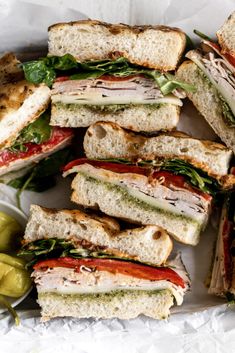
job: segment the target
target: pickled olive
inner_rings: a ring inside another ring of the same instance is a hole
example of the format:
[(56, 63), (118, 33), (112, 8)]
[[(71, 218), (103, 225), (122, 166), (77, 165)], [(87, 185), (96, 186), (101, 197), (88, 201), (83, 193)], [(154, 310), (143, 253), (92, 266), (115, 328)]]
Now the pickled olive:
[(25, 260), (21, 258), (15, 256), (11, 256), (3, 253), (0, 253), (0, 263), (2, 263), (21, 269), (25, 269)]
[(0, 294), (11, 297), (20, 297), (30, 288), (31, 284), (30, 274), (25, 270), (24, 265), (24, 260), (4, 254), (0, 254)]
[(9, 252), (16, 249), (19, 245), (20, 244), (19, 239), (20, 234), (21, 236), (22, 230), (22, 229), (20, 225), (15, 219), (3, 212), (0, 212), (0, 252)]

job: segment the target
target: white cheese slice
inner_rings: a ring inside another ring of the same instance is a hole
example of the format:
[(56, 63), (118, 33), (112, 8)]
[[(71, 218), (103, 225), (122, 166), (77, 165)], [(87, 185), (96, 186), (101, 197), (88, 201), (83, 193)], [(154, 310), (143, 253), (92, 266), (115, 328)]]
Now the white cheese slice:
[(105, 97), (98, 93), (94, 94), (80, 94), (82, 95), (76, 94), (68, 94), (58, 94), (52, 95), (52, 103), (74, 104), (89, 105), (95, 105), (130, 104), (171, 104), (179, 106), (182, 106), (182, 101), (174, 95), (168, 95), (164, 97), (159, 97), (155, 99), (145, 99), (140, 95), (130, 96), (126, 95)]

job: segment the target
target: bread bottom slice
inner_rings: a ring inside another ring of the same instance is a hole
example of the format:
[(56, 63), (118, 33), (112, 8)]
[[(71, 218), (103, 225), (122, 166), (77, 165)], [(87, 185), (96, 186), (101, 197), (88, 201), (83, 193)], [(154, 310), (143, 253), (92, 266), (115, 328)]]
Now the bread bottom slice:
[(53, 103), (50, 124), (55, 126), (66, 127), (87, 127), (99, 121), (107, 121), (119, 124), (121, 127), (135, 131), (139, 131), (152, 132), (162, 130), (171, 130), (176, 127), (179, 119), (180, 108), (178, 106), (171, 104), (131, 105), (117, 106), (118, 105), (104, 106), (93, 106), (74, 104)]
[(209, 80), (199, 68), (196, 64), (190, 61), (186, 61), (178, 68), (177, 75), (178, 79), (182, 80), (193, 85), (198, 88), (195, 93), (189, 92), (187, 94), (189, 98), (193, 103), (198, 110), (225, 144), (235, 152), (235, 128), (231, 127), (227, 125), (224, 119), (222, 105), (223, 107), (223, 103), (216, 88), (212, 84)]
[(92, 318), (90, 317), (106, 319), (112, 318), (129, 319), (135, 318), (141, 314), (157, 319), (165, 319), (169, 316), (171, 307), (174, 303), (174, 298), (170, 290), (165, 290), (157, 291), (125, 290), (117, 291), (103, 293), (75, 294), (68, 295), (46, 292), (38, 293), (38, 302), (41, 307), (42, 320), (46, 321), (52, 318), (61, 317)]
[(127, 189), (112, 183), (101, 181), (85, 173), (79, 172), (74, 179), (72, 183), (72, 187), (73, 191), (71, 200), (85, 207), (98, 208), (107, 215), (121, 218), (132, 223), (147, 225), (158, 225), (166, 230), (177, 240), (183, 243), (194, 245), (198, 244), (201, 227), (197, 221), (188, 216), (179, 214), (174, 214), (166, 210), (158, 208), (128, 193)]

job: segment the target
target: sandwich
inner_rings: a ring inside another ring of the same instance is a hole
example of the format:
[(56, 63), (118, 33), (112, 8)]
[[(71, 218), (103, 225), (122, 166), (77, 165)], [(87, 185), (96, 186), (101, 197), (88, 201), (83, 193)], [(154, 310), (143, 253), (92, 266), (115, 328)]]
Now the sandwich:
[[(150, 165), (181, 174), (187, 177), (187, 173), (184, 173), (184, 169), (194, 175), (199, 174), (197, 179), (194, 181), (194, 185), (202, 189), (202, 191), (214, 192), (232, 189), (235, 185), (235, 175), (229, 172), (233, 154), (232, 150), (221, 144), (212, 141), (196, 139), (182, 132), (178, 131), (164, 133), (160, 133), (156, 136), (152, 137), (148, 137), (125, 130), (113, 123), (102, 122), (98, 122), (87, 129), (84, 139), (84, 150), (87, 158), (91, 159), (117, 162), (122, 163), (136, 163), (140, 165)], [(208, 188), (203, 183), (203, 176), (204, 178)], [(201, 176), (202, 180), (199, 182)]]
[(54, 210), (32, 205), (30, 211), (30, 217), (25, 231), (24, 242), (20, 255), (28, 257), (33, 269), (32, 276), (37, 287), (38, 295), (38, 302), (41, 307), (42, 320), (46, 320), (56, 317), (70, 316), (80, 318), (113, 318), (130, 319), (142, 314), (157, 319), (163, 319), (168, 317), (170, 308), (176, 301), (178, 305), (182, 304), (184, 294), (189, 286), (189, 280), (184, 267), (179, 257), (166, 263), (172, 248), (172, 243), (167, 233), (158, 227), (150, 226), (129, 229), (121, 231), (118, 223), (109, 217), (86, 214), (78, 210)]
[(97, 21), (88, 20), (69, 23), (62, 23), (51, 26), (48, 31), (49, 39), (48, 57), (24, 64), (25, 77), (30, 82), (44, 82), (52, 87), (51, 95), (52, 105), (51, 125), (63, 127), (87, 127), (98, 121), (111, 121), (117, 123), (122, 127), (136, 131), (152, 132), (162, 130), (171, 130), (175, 128), (179, 119), (180, 106), (182, 106), (181, 98), (185, 97), (185, 90), (194, 91), (194, 87), (179, 81), (169, 72), (176, 69), (185, 48), (186, 38), (185, 34), (177, 29), (161, 26), (141, 26), (113, 25)]
[(41, 160), (58, 151), (70, 144), (73, 134), (71, 129), (66, 128), (52, 127), (49, 125), (50, 115), (47, 109), (50, 102), (50, 89), (44, 84), (34, 84), (27, 82), (24, 78), (23, 72), (20, 68), (20, 63), (13, 54), (5, 54), (0, 60), (1, 67), (0, 78), (1, 79), (0, 86), (1, 103), (0, 110), (0, 176), (23, 169), (27, 170), (32, 167)]
[(224, 297), (226, 297), (228, 301), (235, 301), (235, 263), (234, 259), (235, 249), (235, 193), (232, 193), (225, 196), (220, 221), (219, 230), (216, 245), (215, 253), (210, 282), (209, 289), (209, 293)]
[(185, 56), (191, 60), (183, 62), (177, 72), (177, 76), (180, 80), (184, 80), (190, 84), (192, 84), (197, 88), (196, 92), (187, 92), (188, 97), (211, 126), (215, 132), (227, 146), (235, 152), (235, 62), (235, 56), (233, 39), (235, 28), (235, 11), (232, 14), (217, 33), (218, 43), (216, 43), (207, 37), (203, 36), (201, 49), (189, 51)]
[(200, 233), (206, 226), (210, 212), (212, 200), (211, 195), (193, 186), (182, 176), (166, 171), (147, 166), (139, 166), (135, 164), (117, 163), (106, 161), (83, 158), (71, 162), (64, 167), (64, 176), (77, 173), (72, 182), (72, 201), (87, 208), (98, 209), (110, 216), (117, 217), (132, 223), (147, 225), (152, 224), (157, 225), (163, 228), (177, 240), (186, 244), (195, 245), (198, 243)]
[(213, 199), (221, 192), (235, 188), (235, 176), (229, 173), (232, 151), (220, 144), (210, 141), (202, 141), (191, 137), (179, 132), (159, 134), (153, 137), (148, 137), (126, 131), (116, 124), (104, 122), (99, 122), (89, 127), (84, 137), (84, 149), (87, 158), (81, 158), (71, 162), (64, 167), (64, 176), (77, 173), (72, 183), (72, 201), (84, 207), (97, 208), (108, 215), (121, 218), (133, 223), (138, 223), (143, 225), (154, 224), (164, 228), (178, 241), (186, 244), (195, 245), (199, 242), (199, 235), (206, 227), (211, 209)]

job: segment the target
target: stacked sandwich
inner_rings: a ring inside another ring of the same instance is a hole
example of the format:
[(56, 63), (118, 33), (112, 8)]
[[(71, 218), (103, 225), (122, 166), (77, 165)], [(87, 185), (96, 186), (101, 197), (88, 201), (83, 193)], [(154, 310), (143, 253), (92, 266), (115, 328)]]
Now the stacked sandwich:
[(24, 245), (21, 251), (21, 255), (28, 256), (34, 269), (32, 275), (37, 286), (38, 294), (38, 301), (42, 309), (42, 319), (47, 320), (54, 317), (70, 316), (75, 317), (117, 318), (128, 319), (133, 318), (141, 314), (157, 319), (165, 319), (169, 314), (169, 310), (175, 300), (178, 305), (182, 304), (184, 294), (188, 288), (189, 282), (186, 272), (179, 257), (174, 260), (166, 262), (172, 248), (172, 242), (168, 234), (158, 226), (147, 226), (139, 228), (134, 228), (121, 231), (118, 222), (111, 218), (94, 215), (89, 215), (77, 210), (58, 210), (48, 209), (33, 205), (30, 211), (30, 217), (26, 229), (24, 239)]
[[(187, 223), (188, 217), (175, 212), (175, 208), (161, 200), (146, 202), (144, 198), (155, 199), (141, 191), (144, 200), (131, 196), (124, 190), (127, 207), (131, 197), (146, 208), (146, 221), (125, 215), (117, 213), (110, 202), (112, 198), (118, 210), (118, 203), (113, 194), (111, 185), (108, 191), (104, 180), (104, 195), (99, 195), (106, 204), (106, 208), (99, 207), (104, 213), (127, 219), (132, 223), (142, 223), (142, 227), (124, 225), (129, 229), (121, 230), (117, 221), (106, 216), (89, 215), (79, 211), (54, 210), (44, 209), (38, 206), (32, 206), (30, 218), (25, 233), (22, 255), (30, 256), (30, 264), (35, 268), (32, 275), (37, 286), (43, 319), (59, 316), (110, 318), (110, 317), (131, 318), (143, 314), (158, 319), (169, 316), (169, 310), (175, 300), (180, 306), (185, 292), (188, 288), (188, 279), (180, 258), (166, 262), (172, 250), (172, 241), (167, 231), (159, 226), (164, 226), (173, 232), (173, 224), (185, 225), (185, 232), (178, 227), (179, 239), (186, 239), (191, 232), (198, 234), (198, 226), (196, 221)], [(193, 90), (192, 86), (176, 80), (174, 76), (167, 71), (174, 71), (185, 48), (186, 39), (185, 34), (178, 30), (159, 26), (144, 26), (110, 25), (96, 21), (81, 21), (76, 23), (58, 24), (49, 28), (49, 55), (45, 58), (23, 64), (26, 80), (35, 84), (45, 84), (51, 87), (51, 126), (64, 128), (69, 127), (87, 127), (102, 120), (127, 129), (149, 133), (174, 129), (178, 123), (181, 101), (185, 96), (184, 90)], [(180, 187), (185, 182), (179, 177), (174, 185), (178, 189), (184, 204), (189, 197), (187, 191), (194, 197), (195, 207), (201, 209), (200, 222), (205, 225), (210, 207), (211, 197), (205, 197), (197, 190), (192, 194), (190, 186)], [(143, 189), (152, 172), (148, 169), (128, 167), (128, 173), (117, 173), (117, 177), (128, 177), (131, 184), (134, 179), (143, 178)], [(89, 162), (79, 167), (93, 168), (99, 179), (99, 174), (109, 170), (94, 167)], [(165, 178), (164, 174), (151, 176), (151, 180), (160, 186)], [(226, 150), (221, 152), (225, 158), (224, 166), (229, 163), (230, 152)], [(76, 171), (75, 166), (67, 165), (65, 174)], [(94, 206), (85, 200), (76, 200), (82, 206)], [(136, 210), (133, 202), (133, 213), (142, 212), (141, 208)], [(82, 181), (78, 181), (78, 185), (82, 188)], [(166, 224), (171, 218), (170, 227)], [(116, 172), (121, 168), (118, 163)], [(115, 185), (119, 191), (118, 181)], [(100, 193), (98, 188), (95, 197)], [(170, 185), (166, 182), (166, 190)]]
[(177, 80), (169, 71), (175, 70), (185, 48), (186, 40), (185, 34), (179, 30), (162, 26), (140, 26), (112, 25), (97, 21), (87, 21), (57, 24), (49, 27), (49, 55), (45, 58), (24, 64), (24, 71), (27, 80), (34, 83), (43, 82), (52, 87), (52, 110), (51, 125), (63, 127), (87, 127), (100, 120), (114, 122), (125, 128), (136, 131), (149, 132), (154, 132), (162, 130), (171, 130), (176, 127), (179, 117), (181, 102), (180, 98), (185, 96), (184, 90), (192, 91), (193, 87)]
[(1, 98), (0, 113), (0, 178), (8, 181), (14, 178), (10, 172), (18, 172), (18, 176), (28, 173), (36, 163), (70, 144), (73, 135), (72, 130), (67, 128), (53, 127), (49, 126), (50, 115), (47, 109), (50, 102), (50, 89), (44, 84), (35, 84), (27, 82), (24, 78), (23, 72), (19, 62), (13, 54), (9, 53), (0, 58), (0, 94)]

